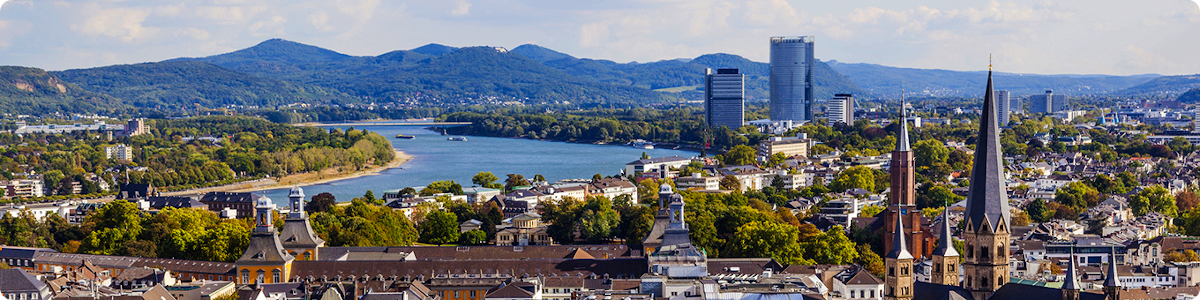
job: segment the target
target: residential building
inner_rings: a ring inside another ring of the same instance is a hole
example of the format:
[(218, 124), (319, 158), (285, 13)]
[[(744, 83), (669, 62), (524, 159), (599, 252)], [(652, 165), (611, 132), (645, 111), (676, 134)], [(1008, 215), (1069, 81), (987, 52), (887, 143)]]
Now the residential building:
[(135, 119), (131, 119), (124, 128), (124, 135), (129, 136), (135, 136), (149, 133), (149, 129), (144, 118), (137, 118)]
[(995, 90), (995, 95), (998, 108), (997, 110), (999, 125), (1003, 127), (1008, 125), (1010, 120), (1010, 115), (1013, 109), (1012, 104), (1010, 100), (1009, 92), (1005, 90)]
[(236, 210), (236, 216), (240, 218), (252, 218), (256, 216), (255, 203), (256, 196), (251, 193), (245, 192), (240, 193), (232, 192), (211, 192), (204, 194), (199, 201), (208, 205), (208, 210), (220, 213), (224, 209), (228, 208)]
[(1076, 118), (1086, 115), (1087, 112), (1083, 110), (1068, 110), (1064, 109), (1062, 110), (1058, 110), (1053, 113), (1053, 117), (1059, 119), (1064, 123), (1070, 123)]
[(813, 68), (815, 64), (814, 54), (814, 45), (815, 37), (811, 36), (785, 37), (770, 37), (770, 65), (769, 69), (770, 93), (769, 105), (770, 119), (774, 121), (788, 120), (798, 122), (811, 121), (813, 117)]
[(1027, 98), (1029, 107), (1028, 110), (1029, 113), (1054, 113), (1060, 111), (1067, 110), (1069, 106), (1069, 102), (1065, 95), (1055, 95), (1052, 90), (1046, 90), (1045, 94), (1041, 95), (1032, 95)]
[(610, 199), (614, 199), (619, 196), (623, 195), (627, 195), (631, 197), (631, 199), (638, 199), (638, 194), (636, 185), (620, 178), (604, 178), (600, 180), (592, 182), (587, 188), (587, 196), (597, 196), (602, 195)]
[(828, 101), (826, 113), (827, 121), (827, 125), (832, 126), (838, 124), (852, 125), (854, 121), (854, 102), (852, 94), (836, 94), (835, 97)]
[(118, 144), (113, 146), (109, 146), (105, 148), (106, 159), (115, 159), (119, 161), (131, 161), (133, 158), (132, 147), (127, 146), (123, 144)]
[(51, 296), (51, 292), (49, 286), (44, 283), (35, 276), (31, 275), (24, 269), (13, 268), (0, 270), (0, 297), (12, 300), (48, 300)]
[(663, 168), (669, 168), (678, 169), (689, 164), (692, 160), (689, 158), (674, 156), (670, 157), (665, 157), (641, 159), (625, 164), (625, 175), (636, 175), (643, 172), (657, 171)]
[(719, 184), (721, 178), (716, 176), (703, 176), (703, 174), (699, 172), (695, 172), (690, 176), (686, 176), (675, 178), (676, 187), (682, 190), (698, 190), (711, 191), (720, 189)]
[(705, 96), (705, 120), (708, 126), (713, 128), (724, 126), (732, 129), (740, 128), (744, 123), (744, 75), (739, 73), (739, 69), (717, 69), (715, 75), (712, 69), (706, 69)]
[(805, 133), (801, 133), (794, 137), (774, 137), (761, 141), (758, 146), (758, 155), (764, 157), (772, 156), (777, 153), (781, 153), (785, 156), (790, 157), (796, 156), (809, 157), (808, 151), (811, 140), (807, 139)]

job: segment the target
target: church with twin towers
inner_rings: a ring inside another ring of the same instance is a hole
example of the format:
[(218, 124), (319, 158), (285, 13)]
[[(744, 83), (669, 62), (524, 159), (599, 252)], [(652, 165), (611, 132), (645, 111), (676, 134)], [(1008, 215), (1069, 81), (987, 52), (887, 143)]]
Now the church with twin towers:
[[(1008, 299), (1031, 300), (1121, 300), (1121, 290), (1115, 264), (1108, 265), (1102, 293), (1082, 291), (1074, 258), (1069, 259), (1063, 286), (1059, 289), (1010, 282), (1009, 262), (1010, 228), (1010, 210), (1006, 189), (999, 133), (998, 105), (993, 90), (992, 72), (989, 65), (989, 71), (969, 188), (963, 225), (959, 228), (964, 245), (961, 254), (953, 245), (953, 234), (947, 213), (943, 213), (936, 225), (922, 226), (921, 213), (915, 206), (915, 165), (903, 109), (898, 129), (896, 149), (892, 153), (890, 170), (891, 194), (883, 217), (885, 274), (883, 297), (888, 300), (921, 300), (960, 299), (969, 300)], [(929, 282), (914, 281), (914, 264), (929, 259), (931, 269)]]

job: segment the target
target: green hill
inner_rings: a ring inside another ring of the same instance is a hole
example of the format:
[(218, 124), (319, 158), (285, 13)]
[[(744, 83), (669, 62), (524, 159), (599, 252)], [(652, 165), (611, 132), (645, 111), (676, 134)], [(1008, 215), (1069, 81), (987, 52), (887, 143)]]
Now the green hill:
[(94, 113), (103, 114), (127, 112), (131, 109), (115, 99), (106, 95), (89, 92), (71, 83), (61, 80), (57, 76), (42, 69), (10, 66), (0, 66), (0, 112), (15, 114), (44, 115), (55, 113)]
[[(859, 63), (844, 63), (830, 60), (829, 65), (839, 73), (846, 75), (859, 86), (872, 93), (883, 96), (898, 96), (902, 88), (909, 94), (933, 96), (971, 97), (982, 97), (982, 88), (986, 83), (986, 71), (974, 71), (970, 72), (930, 69), (901, 68)], [(996, 72), (994, 76), (995, 89), (1010, 91), (1014, 96), (1039, 94), (1048, 89), (1067, 95), (1088, 95), (1109, 94), (1150, 80), (1160, 75), (1109, 76), (1105, 75), (1039, 75), (1004, 73)]]
[(1176, 100), (1181, 102), (1193, 104), (1196, 103), (1200, 103), (1200, 88), (1194, 88), (1178, 96)]
[(572, 56), (533, 44), (524, 44), (513, 49), (509, 52), (524, 56), (538, 62), (543, 63), (549, 61), (567, 58), (573, 58)]
[(321, 88), (249, 75), (204, 62), (177, 60), (172, 61), (69, 70), (53, 73), (66, 81), (75, 83), (92, 92), (109, 95), (121, 99), (125, 103), (136, 107), (162, 110), (189, 109), (196, 103), (206, 107), (220, 107), (228, 105), (259, 106), (272, 106), (300, 102), (314, 104), (354, 100), (347, 96)]
[(1200, 73), (1193, 75), (1162, 76), (1122, 90), (1117, 94), (1126, 95), (1176, 95), (1196, 88), (1200, 88)]

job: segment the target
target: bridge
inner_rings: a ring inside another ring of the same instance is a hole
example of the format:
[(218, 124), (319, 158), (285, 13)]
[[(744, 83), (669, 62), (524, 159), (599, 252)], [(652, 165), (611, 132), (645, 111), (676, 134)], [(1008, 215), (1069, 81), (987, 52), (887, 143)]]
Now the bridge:
[(347, 123), (305, 123), (300, 125), (306, 126), (325, 127), (356, 126), (416, 126), (439, 127), (449, 127), (468, 126), (473, 124), (470, 122), (351, 122)]

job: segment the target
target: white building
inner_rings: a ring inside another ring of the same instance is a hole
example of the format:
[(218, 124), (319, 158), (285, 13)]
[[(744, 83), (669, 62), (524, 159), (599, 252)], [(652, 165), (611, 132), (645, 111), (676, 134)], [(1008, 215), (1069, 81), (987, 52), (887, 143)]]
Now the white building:
[(677, 156), (667, 157), (641, 159), (625, 164), (625, 175), (634, 175), (651, 170), (658, 170), (664, 167), (673, 168), (677, 169), (687, 165), (691, 162), (691, 159)]
[(123, 144), (118, 144), (113, 146), (109, 146), (105, 148), (106, 155), (106, 159), (114, 159), (128, 161), (133, 159), (132, 148)]
[(834, 98), (828, 101), (826, 113), (827, 118), (827, 122), (829, 126), (840, 123), (849, 125), (854, 123), (854, 102), (851, 94), (836, 94)]

